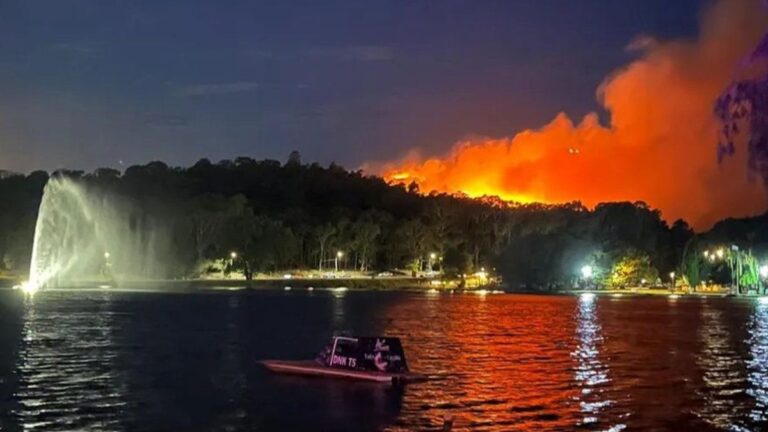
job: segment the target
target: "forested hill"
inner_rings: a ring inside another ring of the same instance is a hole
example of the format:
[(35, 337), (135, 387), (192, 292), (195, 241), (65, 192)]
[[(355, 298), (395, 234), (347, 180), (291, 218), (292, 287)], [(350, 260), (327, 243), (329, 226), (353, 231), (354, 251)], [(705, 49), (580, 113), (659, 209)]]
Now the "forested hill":
[[(50, 175), (70, 177), (89, 190), (123, 199), (154, 218), (171, 233), (172, 245), (166, 252), (170, 265), (168, 277), (196, 277), (208, 262), (225, 259), (237, 250), (248, 273), (319, 267), (321, 261), (327, 262), (339, 251), (344, 251), (345, 267), (366, 271), (400, 269), (423, 269), (429, 259), (439, 260), (433, 265), (449, 274), (469, 273), (483, 267), (497, 267), (511, 286), (538, 289), (569, 284), (584, 264), (594, 265), (606, 283), (632, 284), (641, 278), (651, 280), (681, 267), (686, 245), (694, 235), (686, 223), (678, 220), (670, 226), (662, 220), (659, 212), (641, 203), (606, 203), (589, 210), (577, 203), (554, 205), (506, 203), (495, 198), (476, 199), (442, 194), (420, 195), (416, 187), (389, 185), (381, 179), (334, 165), (303, 164), (295, 151), (286, 163), (244, 157), (212, 163), (204, 159), (187, 168), (172, 168), (161, 162), (129, 167), (123, 172), (102, 168), (91, 173), (60, 171)], [(39, 171), (28, 175), (0, 174), (0, 272), (22, 274), (27, 272), (37, 211), (48, 175)], [(764, 218), (722, 221), (713, 231), (696, 238), (698, 243), (710, 241), (737, 241), (746, 247), (759, 245), (766, 237)]]

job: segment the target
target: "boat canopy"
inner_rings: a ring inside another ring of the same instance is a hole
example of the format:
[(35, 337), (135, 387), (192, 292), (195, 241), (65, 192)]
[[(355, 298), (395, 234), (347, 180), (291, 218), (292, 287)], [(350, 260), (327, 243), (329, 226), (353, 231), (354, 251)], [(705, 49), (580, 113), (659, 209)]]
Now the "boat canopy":
[(408, 372), (408, 367), (402, 346), (399, 338), (389, 337), (357, 337), (335, 336), (331, 341), (317, 356), (316, 361), (324, 366), (343, 369), (362, 371), (394, 373), (401, 373)]

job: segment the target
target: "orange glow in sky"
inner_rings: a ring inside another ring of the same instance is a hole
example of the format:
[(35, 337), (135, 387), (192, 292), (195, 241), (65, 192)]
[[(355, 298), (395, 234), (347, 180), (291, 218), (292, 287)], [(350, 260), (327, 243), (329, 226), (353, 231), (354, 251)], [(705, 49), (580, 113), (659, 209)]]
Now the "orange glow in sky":
[(717, 123), (712, 113), (713, 101), (736, 76), (738, 62), (749, 52), (768, 28), (768, 20), (758, 0), (733, 0), (714, 3), (702, 16), (700, 34), (696, 40), (674, 41), (657, 41), (647, 37), (637, 39), (627, 48), (639, 53), (638, 59), (609, 75), (597, 89), (597, 98), (610, 115), (609, 124), (602, 124), (594, 112), (577, 122), (561, 112), (545, 126), (501, 138), (473, 137), (462, 140), (444, 155), (422, 158), (417, 148), (400, 160), (378, 165), (375, 170), (390, 182), (417, 183), (422, 192), (463, 192), (470, 196), (495, 195), (514, 201), (557, 203), (579, 201), (590, 207), (600, 202), (615, 201), (643, 201), (661, 210), (665, 220), (685, 219), (698, 229), (706, 229), (717, 220), (729, 216), (745, 216), (765, 212), (767, 205), (765, 189), (760, 181), (748, 179), (745, 150), (739, 147), (736, 156), (719, 164), (716, 157)]

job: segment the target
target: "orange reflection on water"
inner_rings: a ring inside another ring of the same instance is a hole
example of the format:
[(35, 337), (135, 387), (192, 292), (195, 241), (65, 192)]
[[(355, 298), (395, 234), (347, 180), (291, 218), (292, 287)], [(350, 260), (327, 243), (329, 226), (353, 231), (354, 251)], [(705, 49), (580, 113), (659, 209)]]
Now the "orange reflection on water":
[[(396, 304), (387, 313), (387, 334), (398, 334), (404, 337), (411, 369), (429, 375), (434, 379), (422, 384), (406, 387), (402, 416), (419, 419), (420, 426), (427, 429), (442, 427), (444, 417), (454, 417), (454, 430), (546, 430), (571, 428), (582, 421), (581, 389), (573, 382), (580, 360), (572, 358), (570, 354), (579, 350), (577, 333), (579, 316), (561, 314), (565, 303), (573, 302), (572, 298), (549, 298), (518, 296), (497, 296), (447, 295), (437, 300), (426, 297), (420, 302), (410, 301)], [(393, 430), (408, 430), (394, 425)], [(424, 322), (432, 323), (425, 328)]]

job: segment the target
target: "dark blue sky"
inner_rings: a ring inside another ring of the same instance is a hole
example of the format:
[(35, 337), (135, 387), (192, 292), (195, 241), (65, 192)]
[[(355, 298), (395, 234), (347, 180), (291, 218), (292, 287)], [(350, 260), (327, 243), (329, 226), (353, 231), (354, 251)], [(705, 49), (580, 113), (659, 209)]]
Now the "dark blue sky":
[(305, 161), (339, 162), (352, 169), (365, 161), (394, 159), (413, 146), (438, 155), (467, 134), (502, 136), (547, 123), (559, 110), (578, 117), (597, 108), (593, 92), (606, 75), (632, 58), (623, 48), (639, 33), (669, 38), (694, 37), (702, 0), (602, 0), (330, 1), (50, 0), (0, 0), (0, 168), (26, 172), (32, 169), (116, 167), (156, 160), (185, 165), (204, 157), (215, 160), (243, 155), (284, 160), (292, 149), (299, 149)]

